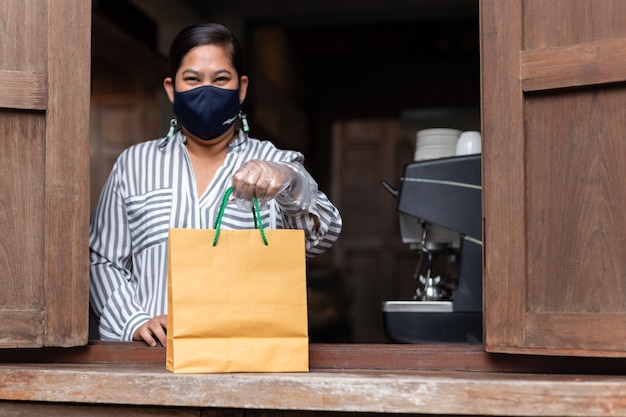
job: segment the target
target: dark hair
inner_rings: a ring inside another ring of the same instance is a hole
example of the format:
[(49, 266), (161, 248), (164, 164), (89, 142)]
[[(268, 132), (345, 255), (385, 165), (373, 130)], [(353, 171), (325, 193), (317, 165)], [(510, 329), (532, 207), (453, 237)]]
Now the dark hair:
[(220, 24), (214, 23), (206, 23), (204, 24), (196, 24), (185, 28), (179, 32), (172, 42), (169, 53), (169, 65), (170, 75), (174, 81), (178, 70), (184, 57), (189, 51), (195, 47), (203, 45), (217, 45), (223, 47), (229, 56), (239, 78), (244, 74), (243, 54), (239, 42), (231, 31), (226, 27)]

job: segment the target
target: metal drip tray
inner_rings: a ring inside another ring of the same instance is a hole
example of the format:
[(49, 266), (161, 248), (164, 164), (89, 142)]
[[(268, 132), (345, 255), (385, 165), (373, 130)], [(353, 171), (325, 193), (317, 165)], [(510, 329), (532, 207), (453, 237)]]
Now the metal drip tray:
[(482, 343), (482, 312), (459, 312), (453, 311), (453, 301), (387, 301), (382, 304), (383, 321), (385, 333), (392, 342), (401, 343), (423, 344), (434, 343), (464, 343), (477, 344)]
[(383, 312), (442, 312), (453, 313), (453, 306), (452, 301), (387, 301), (383, 303)]

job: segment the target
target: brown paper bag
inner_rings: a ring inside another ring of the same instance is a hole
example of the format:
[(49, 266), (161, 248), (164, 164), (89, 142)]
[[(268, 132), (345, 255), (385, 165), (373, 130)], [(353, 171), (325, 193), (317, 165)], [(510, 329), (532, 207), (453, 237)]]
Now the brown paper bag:
[(304, 232), (300, 230), (264, 230), (258, 217), (256, 221), (261, 228), (249, 230), (220, 230), (221, 216), (230, 191), (225, 196), (214, 230), (184, 229), (170, 228), (168, 246), (168, 316), (166, 366), (168, 370), (177, 373), (242, 372), (307, 372), (309, 367)]

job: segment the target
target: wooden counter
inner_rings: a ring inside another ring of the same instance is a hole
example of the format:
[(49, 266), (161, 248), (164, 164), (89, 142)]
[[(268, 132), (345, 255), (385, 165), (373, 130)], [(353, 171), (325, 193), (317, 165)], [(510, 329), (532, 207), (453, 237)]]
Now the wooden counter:
[[(537, 357), (516, 366), (506, 354), (507, 365), (497, 361), (502, 356), (485, 354), (479, 347), (451, 347), (447, 352), (433, 347), (405, 346), (311, 346), (312, 371), (308, 373), (262, 374), (172, 374), (164, 368), (164, 350), (127, 345), (93, 345), (77, 350), (53, 350), (42, 364), (30, 359), (28, 350), (3, 351), (0, 367), (0, 416), (48, 415), (68, 417), (117, 415), (128, 416), (165, 415), (188, 416), (328, 416), (324, 412), (397, 414), (572, 416), (626, 416), (626, 376), (606, 372), (602, 374), (585, 372), (584, 367), (596, 365), (598, 370), (623, 372), (623, 361), (602, 361), (568, 362), (583, 373), (573, 374), (557, 370), (566, 366), (565, 358)], [(374, 349), (379, 353), (372, 357), (387, 357), (390, 369), (381, 369), (377, 361), (367, 359)], [(132, 358), (144, 353), (146, 359), (142, 365)], [(118, 356), (114, 355), (106, 349), (114, 349)]]
[(135, 406), (182, 407), (199, 410), (207, 408), (324, 411), (465, 415), (530, 415), (534, 416), (581, 415), (626, 415), (626, 377), (616, 376), (513, 374), (464, 372), (336, 371), (284, 374), (212, 374), (194, 375), (172, 374), (161, 366), (149, 365), (143, 366), (70, 364), (0, 364), (0, 399), (52, 403), (128, 405)]

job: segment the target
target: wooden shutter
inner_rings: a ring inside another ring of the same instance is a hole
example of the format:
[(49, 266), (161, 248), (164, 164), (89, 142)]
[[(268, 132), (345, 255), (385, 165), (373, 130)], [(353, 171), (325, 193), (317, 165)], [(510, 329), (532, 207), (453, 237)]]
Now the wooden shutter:
[(82, 0), (5, 0), (0, 3), (0, 188), (0, 347), (74, 346), (86, 344), (88, 332), (88, 251), (89, 169), (89, 126), (91, 2)]
[(484, 288), (485, 342), (487, 351), (565, 355), (626, 357), (626, 116), (626, 2), (619, 0), (482, 0), (480, 4), (484, 181), (484, 243), (485, 263)]

